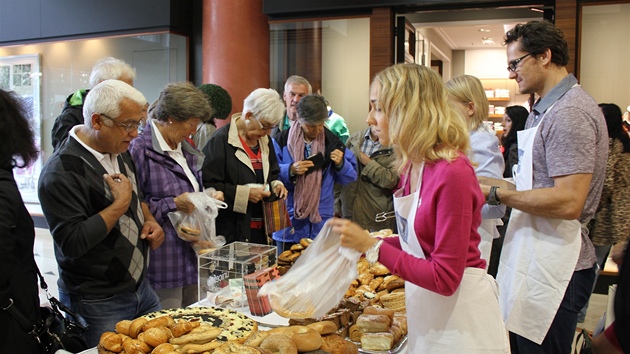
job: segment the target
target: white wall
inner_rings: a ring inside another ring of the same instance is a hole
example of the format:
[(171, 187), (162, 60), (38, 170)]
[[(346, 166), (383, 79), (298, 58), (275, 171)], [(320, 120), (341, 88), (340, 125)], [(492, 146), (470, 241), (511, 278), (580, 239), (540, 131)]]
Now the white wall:
[(465, 51), (465, 73), (479, 78), (498, 79), (508, 79), (507, 62), (506, 49), (471, 49)]
[(335, 112), (344, 117), (351, 134), (352, 133), (365, 128), (369, 105), (369, 86), (371, 78), (369, 76), (369, 43), (370, 25), (369, 18), (361, 19), (322, 21), (322, 93), (326, 98)]
[(583, 88), (599, 103), (616, 103), (623, 111), (630, 103), (630, 28), (628, 21), (630, 18), (630, 4), (617, 4), (615, 5), (595, 5), (583, 6), (581, 35), (580, 82)]

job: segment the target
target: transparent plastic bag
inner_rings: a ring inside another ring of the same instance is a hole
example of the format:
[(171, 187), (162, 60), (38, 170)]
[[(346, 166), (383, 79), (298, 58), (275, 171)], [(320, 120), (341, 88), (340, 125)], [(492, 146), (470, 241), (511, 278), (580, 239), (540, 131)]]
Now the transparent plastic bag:
[(362, 253), (340, 246), (340, 235), (332, 230), (327, 222), (311, 245), (304, 251), (287, 273), (278, 279), (264, 284), (259, 292), (259, 296), (269, 296), (270, 305), (276, 313), (283, 317), (290, 318), (307, 318), (323, 316), (340, 302), (352, 281), (358, 277), (356, 265)]
[(226, 242), (225, 237), (216, 235), (215, 220), (218, 214), (218, 209), (224, 209), (228, 206), (223, 202), (210, 197), (215, 190), (211, 188), (201, 192), (195, 192), (187, 194), (189, 199), (196, 209), (190, 213), (186, 213), (181, 211), (169, 212), (168, 216), (176, 231), (179, 238), (189, 243), (198, 254), (205, 253), (213, 249), (222, 247)]

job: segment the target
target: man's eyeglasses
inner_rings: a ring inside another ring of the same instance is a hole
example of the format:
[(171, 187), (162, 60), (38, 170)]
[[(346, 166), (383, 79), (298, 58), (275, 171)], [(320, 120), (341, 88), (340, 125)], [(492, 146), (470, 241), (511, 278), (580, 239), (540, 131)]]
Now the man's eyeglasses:
[(528, 56), (531, 55), (532, 55), (532, 53), (528, 53), (521, 57), (511, 61), (508, 65), (507, 70), (511, 72), (515, 72), (519, 63)]
[(254, 118), (259, 125), (262, 130), (272, 130), (278, 126), (278, 125), (265, 126), (260, 122), (259, 118), (255, 117)]
[(132, 122), (126, 123), (120, 122), (102, 113), (99, 113), (99, 115), (112, 121), (119, 125), (121, 128), (122, 126), (127, 133), (132, 132), (139, 129), (139, 127), (143, 124), (143, 120), (138, 121), (136, 122)]

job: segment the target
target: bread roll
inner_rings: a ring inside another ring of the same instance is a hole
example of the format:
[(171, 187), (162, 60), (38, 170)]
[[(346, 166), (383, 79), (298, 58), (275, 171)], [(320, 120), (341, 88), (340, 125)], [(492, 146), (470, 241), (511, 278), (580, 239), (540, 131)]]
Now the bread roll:
[(111, 332), (104, 332), (101, 336), (98, 344), (108, 351), (118, 353), (122, 352), (123, 348), (123, 336), (119, 334)]
[(144, 332), (144, 341), (152, 347), (156, 347), (161, 344), (166, 343), (171, 339), (172, 335), (169, 329), (163, 326), (153, 327), (148, 329)]
[(131, 322), (129, 326), (129, 336), (134, 339), (138, 337), (138, 336), (142, 331), (143, 326), (148, 322), (148, 320), (144, 318), (140, 317), (141, 318), (137, 318), (132, 321)]
[(364, 309), (363, 314), (368, 315), (385, 315), (389, 317), (392, 322), (394, 321), (394, 316), (395, 312), (393, 310), (371, 306)]
[(356, 323), (359, 328), (365, 333), (384, 332), (388, 330), (391, 323), (390, 318), (386, 315), (368, 315), (364, 314), (359, 316)]
[(321, 335), (330, 334), (335, 333), (338, 329), (337, 325), (334, 322), (330, 321), (321, 321), (310, 324), (306, 326), (315, 330)]
[(123, 334), (127, 336), (129, 336), (129, 328), (132, 321), (130, 320), (122, 320), (117, 323), (115, 327), (117, 333)]

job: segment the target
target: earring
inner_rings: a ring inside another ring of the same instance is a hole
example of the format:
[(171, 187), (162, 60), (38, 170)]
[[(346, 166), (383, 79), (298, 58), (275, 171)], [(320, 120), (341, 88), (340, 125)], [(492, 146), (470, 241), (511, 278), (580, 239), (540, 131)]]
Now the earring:
[(245, 123), (246, 125), (250, 123), (250, 120), (249, 119), (245, 119)]
[(169, 121), (169, 124), (172, 124), (172, 121)]

